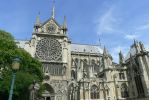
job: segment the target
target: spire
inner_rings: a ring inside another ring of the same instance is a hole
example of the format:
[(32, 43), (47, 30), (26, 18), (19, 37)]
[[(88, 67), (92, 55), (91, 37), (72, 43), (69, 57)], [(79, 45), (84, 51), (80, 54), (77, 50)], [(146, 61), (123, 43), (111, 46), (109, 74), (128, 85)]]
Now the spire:
[(66, 16), (64, 16), (64, 19), (63, 28), (67, 28)]
[(53, 0), (52, 9), (52, 17), (54, 20), (55, 16), (55, 0)]
[(101, 48), (101, 40), (99, 36), (99, 45)]
[(108, 53), (106, 47), (104, 45), (103, 55), (106, 55), (104, 56), (108, 55)]
[(145, 48), (142, 42), (140, 41), (139, 43), (141, 51), (145, 51)]
[(138, 41), (137, 42), (134, 38), (134, 46), (137, 54), (138, 53), (140, 52), (140, 49)]
[(124, 57), (121, 51), (120, 50), (119, 57), (119, 64), (123, 64), (124, 62)]
[(64, 21), (62, 27), (63, 32), (66, 33), (67, 29), (67, 28), (66, 15), (65, 17), (64, 15)]
[(136, 47), (137, 46), (137, 42), (134, 38), (134, 46)]
[(108, 56), (109, 58), (108, 53), (106, 47), (104, 46), (102, 59), (102, 63), (104, 68), (107, 68), (109, 66), (108, 63), (109, 65), (108, 60)]
[(40, 30), (41, 25), (40, 18), (40, 12), (39, 12), (36, 18), (36, 21), (34, 25), (34, 32), (39, 32)]
[(40, 20), (40, 12), (39, 12), (36, 18), (35, 27), (37, 27), (41, 25)]

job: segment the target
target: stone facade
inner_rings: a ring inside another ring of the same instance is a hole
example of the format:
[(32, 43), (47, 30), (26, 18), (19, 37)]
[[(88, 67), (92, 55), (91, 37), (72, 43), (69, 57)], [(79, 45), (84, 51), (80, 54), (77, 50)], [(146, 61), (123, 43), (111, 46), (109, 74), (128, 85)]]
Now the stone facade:
[(130, 51), (126, 57), (123, 57), (123, 55), (120, 51), (119, 56), (119, 64), (113, 62), (112, 57), (108, 52), (107, 49), (97, 45), (92, 45), (76, 44), (72, 43), (67, 35), (67, 29), (66, 18), (64, 18), (64, 22), (61, 26), (57, 23), (54, 17), (54, 11), (53, 9), (52, 17), (43, 23), (40, 22), (39, 15), (37, 18), (32, 35), (31, 41), (22, 41), (20, 40), (16, 41), (19, 47), (24, 49), (37, 59), (42, 62), (43, 66), (42, 65), (44, 76), (45, 74), (43, 85), (47, 88), (43, 91), (41, 99), (46, 100), (105, 100), (105, 99), (109, 100), (126, 99), (144, 97), (149, 97), (149, 52), (145, 50), (144, 45), (140, 42), (134, 41), (134, 44), (131, 46)]

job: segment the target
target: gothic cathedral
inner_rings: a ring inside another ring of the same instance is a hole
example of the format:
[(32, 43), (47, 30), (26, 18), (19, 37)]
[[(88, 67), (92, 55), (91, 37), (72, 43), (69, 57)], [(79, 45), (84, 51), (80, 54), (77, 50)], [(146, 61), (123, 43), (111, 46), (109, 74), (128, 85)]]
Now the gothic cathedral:
[(126, 57), (123, 57), (123, 55), (120, 51), (119, 56), (119, 64), (113, 62), (111, 56), (108, 51), (105, 47), (103, 48), (97, 45), (92, 45), (76, 44), (72, 43), (67, 34), (67, 28), (66, 17), (64, 17), (64, 21), (62, 25), (61, 25), (56, 21), (54, 8), (53, 6), (52, 14), (50, 18), (46, 21), (42, 23), (38, 15), (36, 22), (34, 26), (34, 30), (32, 34), (32, 37), (30, 41), (22, 41), (18, 40), (17, 45), (21, 48), (23, 48), (40, 61), (42, 62), (42, 68), (44, 75), (44, 80), (42, 85), (46, 87), (42, 94), (39, 100), (116, 100), (121, 99), (125, 100), (145, 97), (149, 97), (149, 52), (145, 49), (143, 44), (141, 42), (135, 41), (131, 47)]

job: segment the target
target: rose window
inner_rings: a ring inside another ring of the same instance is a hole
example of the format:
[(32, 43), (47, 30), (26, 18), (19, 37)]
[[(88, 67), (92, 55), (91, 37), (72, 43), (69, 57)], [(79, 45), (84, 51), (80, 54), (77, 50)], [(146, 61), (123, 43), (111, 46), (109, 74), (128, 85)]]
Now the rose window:
[(55, 61), (60, 61), (62, 56), (62, 49), (61, 45), (58, 40), (51, 38), (44, 38), (42, 39), (38, 42), (38, 43), (36, 47), (36, 56), (42, 60)]

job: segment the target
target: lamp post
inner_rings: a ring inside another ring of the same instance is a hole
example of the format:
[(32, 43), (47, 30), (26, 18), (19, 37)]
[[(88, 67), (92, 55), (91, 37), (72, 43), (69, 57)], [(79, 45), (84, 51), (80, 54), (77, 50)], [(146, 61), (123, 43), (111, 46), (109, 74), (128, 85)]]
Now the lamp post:
[(20, 65), (20, 59), (19, 58), (15, 58), (14, 60), (13, 58), (12, 67), (12, 71), (13, 69), (12, 75), (11, 88), (10, 89), (9, 96), (8, 100), (12, 100), (13, 92), (14, 84), (16, 76), (16, 71), (19, 69)]

